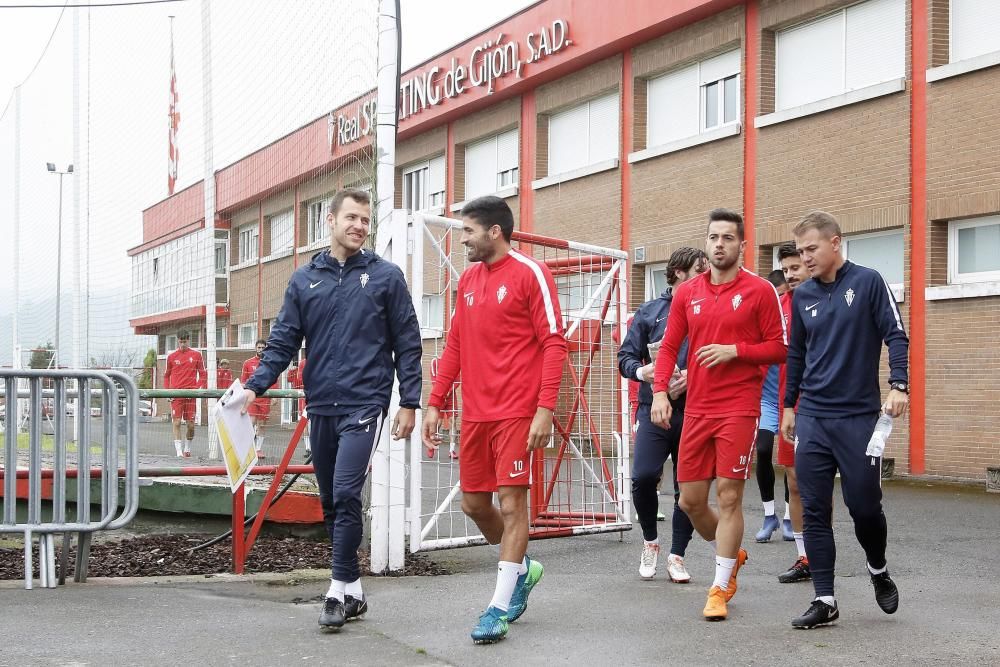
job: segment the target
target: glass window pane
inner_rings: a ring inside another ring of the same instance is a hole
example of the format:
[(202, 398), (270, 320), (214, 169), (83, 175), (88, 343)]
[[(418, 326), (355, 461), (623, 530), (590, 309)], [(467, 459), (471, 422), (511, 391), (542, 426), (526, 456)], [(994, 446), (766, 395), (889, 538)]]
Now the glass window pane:
[(888, 284), (903, 284), (903, 233), (870, 237), (852, 238), (846, 238), (846, 250), (847, 258), (852, 262), (874, 269), (880, 273)]
[(724, 82), (724, 104), (725, 108), (724, 117), (724, 122), (728, 123), (736, 121), (739, 113), (739, 76), (728, 77)]
[(990, 271), (1000, 271), (1000, 224), (961, 228), (958, 232), (958, 273), (976, 273)]
[(704, 97), (704, 127), (707, 128), (715, 127), (718, 123), (719, 105), (719, 83), (715, 82), (704, 87), (705, 92)]
[(667, 287), (667, 276), (665, 267), (660, 269), (655, 269), (651, 271), (651, 293), (647, 294), (647, 300), (652, 299), (657, 297), (665, 291)]

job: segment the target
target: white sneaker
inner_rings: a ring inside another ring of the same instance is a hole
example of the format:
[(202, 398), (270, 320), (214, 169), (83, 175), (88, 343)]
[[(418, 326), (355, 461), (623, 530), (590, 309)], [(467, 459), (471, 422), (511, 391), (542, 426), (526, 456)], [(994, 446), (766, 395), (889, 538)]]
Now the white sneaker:
[(656, 567), (660, 548), (658, 544), (644, 543), (640, 560), (639, 575), (642, 579), (648, 580), (653, 578), (656, 573)]
[(683, 558), (674, 554), (669, 554), (667, 561), (667, 566), (668, 576), (671, 581), (675, 583), (689, 583), (691, 578), (685, 567)]
[(187, 458), (191, 458), (191, 453), (190, 444), (185, 444), (183, 450), (183, 457)]
[(176, 456), (180, 458), (183, 458), (183, 449), (181, 444), (177, 442), (175, 442), (175, 446)]

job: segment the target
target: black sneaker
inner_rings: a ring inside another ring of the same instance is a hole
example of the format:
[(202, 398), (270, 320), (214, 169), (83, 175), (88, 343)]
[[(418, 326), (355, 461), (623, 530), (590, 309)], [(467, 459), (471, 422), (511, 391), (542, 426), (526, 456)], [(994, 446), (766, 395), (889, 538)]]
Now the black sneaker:
[(793, 583), (811, 580), (811, 574), (807, 558), (800, 556), (792, 566), (784, 573), (778, 576), (779, 583)]
[(360, 600), (350, 595), (346, 595), (344, 603), (345, 617), (347, 621), (355, 620), (361, 617), (368, 611), (368, 607), (366, 598), (363, 593)]
[(345, 624), (345, 606), (343, 602), (335, 598), (328, 597), (325, 600), (321, 614), (319, 618), (319, 624), (323, 629), (338, 630)]
[(808, 610), (800, 617), (793, 619), (791, 623), (794, 628), (801, 629), (808, 629), (831, 624), (839, 618), (839, 612), (836, 602), (832, 606), (820, 600), (816, 599), (811, 604)]
[(879, 574), (871, 575), (871, 581), (875, 591), (876, 602), (884, 613), (891, 614), (897, 610), (899, 601), (898, 590), (887, 570)]

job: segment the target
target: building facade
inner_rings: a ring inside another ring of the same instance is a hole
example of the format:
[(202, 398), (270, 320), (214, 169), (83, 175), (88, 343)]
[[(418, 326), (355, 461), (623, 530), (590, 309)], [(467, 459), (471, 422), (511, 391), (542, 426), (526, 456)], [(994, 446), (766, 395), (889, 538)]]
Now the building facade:
[[(912, 408), (887, 450), (901, 473), (979, 479), (1000, 460), (1000, 430), (990, 412), (1000, 395), (1000, 175), (995, 163), (1000, 150), (1000, 59), (1000, 4), (981, 0), (632, 0), (626, 10), (598, 0), (543, 0), (401, 75), (395, 204), (401, 208), (449, 213), (476, 196), (496, 193), (510, 203), (520, 230), (622, 249), (631, 255), (630, 309), (664, 289), (666, 257), (680, 245), (702, 246), (707, 212), (718, 205), (741, 210), (747, 222), (747, 266), (763, 274), (775, 267), (774, 250), (804, 213), (819, 208), (837, 215), (844, 230), (846, 257), (881, 270), (897, 299), (911, 338)], [(324, 211), (330, 195), (343, 186), (371, 187), (372, 92), (216, 173), (218, 354), (239, 365), (277, 314), (289, 272), (327, 244)], [(204, 226), (199, 183), (144, 211), (144, 244), (133, 250), (134, 331), (159, 335), (162, 355), (181, 326), (202, 332), (206, 285), (180, 274), (168, 282), (157, 253), (180, 257), (185, 239)], [(440, 318), (445, 304), (426, 294), (424, 318)]]

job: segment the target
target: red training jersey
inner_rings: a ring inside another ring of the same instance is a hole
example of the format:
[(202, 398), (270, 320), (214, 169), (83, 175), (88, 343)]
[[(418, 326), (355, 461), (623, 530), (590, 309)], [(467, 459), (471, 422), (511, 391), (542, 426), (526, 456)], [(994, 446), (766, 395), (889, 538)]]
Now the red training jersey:
[(184, 350), (178, 349), (167, 356), (164, 378), (164, 387), (168, 389), (190, 389), (205, 388), (207, 384), (207, 376), (202, 356), (197, 350), (190, 348)]
[(559, 304), (552, 274), (543, 263), (512, 249), (506, 256), (492, 264), (475, 263), (466, 270), (459, 281), (457, 302), (444, 353), (440, 359), (428, 405), (444, 409), (447, 394), (461, 371), (462, 379), (462, 420), (481, 422), (534, 416), (538, 406), (554, 410), (557, 401), (567, 350)]
[[(762, 365), (784, 362), (787, 355), (787, 337), (777, 293), (768, 281), (745, 269), (740, 269), (735, 279), (725, 284), (712, 285), (710, 271), (681, 285), (675, 290), (666, 333), (655, 364), (654, 392), (666, 391), (683, 339), (688, 337), (688, 393), (685, 414), (701, 417), (759, 416), (763, 376)], [(697, 350), (710, 344), (736, 345), (737, 358), (708, 369), (697, 361)]]
[(232, 372), (230, 369), (218, 368), (217, 373), (216, 388), (223, 390), (227, 389), (232, 385), (234, 377)]
[[(260, 358), (254, 355), (243, 363), (241, 377), (241, 383), (245, 386), (256, 370), (260, 362)], [(269, 388), (269, 389), (273, 389), (277, 388), (277, 382)]]

